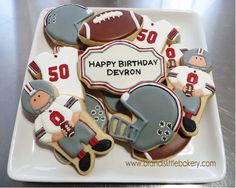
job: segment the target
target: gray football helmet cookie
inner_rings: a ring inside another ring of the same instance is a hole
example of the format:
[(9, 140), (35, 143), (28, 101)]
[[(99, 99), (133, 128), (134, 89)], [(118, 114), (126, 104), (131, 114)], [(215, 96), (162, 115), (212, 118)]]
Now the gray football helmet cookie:
[(140, 84), (133, 88), (128, 92), (123, 94), (120, 99), (123, 104), (135, 117), (135, 122), (128, 121), (117, 115), (112, 116), (108, 126), (110, 135), (111, 135), (115, 138), (123, 140), (130, 142), (133, 148), (139, 151), (147, 151), (158, 146), (166, 143), (170, 141), (178, 130), (182, 119), (182, 108), (179, 100), (177, 96), (170, 89), (165, 86), (161, 84), (153, 83), (143, 83), (145, 84)]
[(68, 5), (63, 5), (55, 8), (49, 11), (49, 12), (46, 16), (44, 21), (44, 25), (46, 33), (53, 39), (56, 41), (61, 42), (68, 45), (77, 45), (81, 43), (77, 36), (78, 33), (80, 29), (82, 22), (89, 17), (93, 15), (93, 12), (85, 7), (75, 4), (66, 4)]

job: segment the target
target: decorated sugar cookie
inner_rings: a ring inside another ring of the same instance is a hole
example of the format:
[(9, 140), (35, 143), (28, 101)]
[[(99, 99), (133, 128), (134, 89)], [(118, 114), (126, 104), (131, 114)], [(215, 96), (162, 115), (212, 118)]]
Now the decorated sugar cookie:
[(188, 50), (182, 46), (184, 45), (176, 44), (172, 44), (174, 45), (167, 45), (164, 50), (162, 54), (164, 56), (166, 67), (167, 65), (168, 70), (170, 70), (180, 65), (181, 65), (181, 59), (183, 55), (184, 52)]
[(115, 114), (113, 113), (117, 113), (121, 112), (119, 113), (130, 115), (129, 111), (127, 110), (121, 102), (120, 99), (120, 95), (117, 95), (104, 91), (102, 93), (102, 98), (105, 106), (110, 113)]
[(206, 103), (207, 98), (215, 93), (215, 88), (214, 83), (212, 77), (208, 73), (212, 67), (212, 62), (210, 61), (208, 52), (201, 48), (193, 49), (185, 52), (182, 59), (183, 63), (183, 66), (179, 66), (171, 70), (168, 75), (169, 84), (174, 88), (174, 92), (178, 95), (182, 103), (185, 114), (185, 116), (183, 119), (183, 126), (181, 127), (185, 135), (190, 136), (196, 135), (198, 131), (198, 128), (194, 119), (197, 118), (197, 122), (200, 117)]
[(44, 23), (45, 32), (53, 42), (55, 44), (61, 46), (69, 46), (77, 48), (81, 47), (81, 41), (79, 40), (77, 35), (80, 29), (81, 25), (82, 22), (86, 19), (93, 15), (93, 12), (85, 7), (75, 4), (66, 4), (68, 5), (63, 5), (55, 8), (49, 11), (45, 18)]
[(179, 130), (178, 132), (169, 143), (166, 144), (161, 147), (158, 147), (145, 152), (137, 151), (139, 150), (132, 149), (132, 157), (138, 160), (145, 161), (156, 161), (165, 159), (173, 156), (179, 153), (180, 152), (187, 146), (191, 139), (191, 137), (187, 137), (183, 135), (181, 131)]
[(96, 122), (99, 127), (105, 132), (106, 132), (107, 125), (108, 123), (108, 119), (106, 111), (103, 104), (102, 103), (99, 99), (94, 96), (90, 94), (86, 94), (85, 100), (85, 104), (87, 109), (87, 111)]
[(128, 90), (137, 84), (144, 82), (160, 82), (165, 79), (166, 71), (163, 57), (159, 54), (152, 48), (141, 48), (127, 41), (122, 40), (118, 41), (111, 42), (99, 47), (93, 47), (87, 48), (85, 52), (80, 56), (80, 61), (79, 74), (80, 78), (89, 88), (96, 89), (104, 89), (112, 93), (120, 95)]
[(179, 32), (174, 28), (174, 26), (167, 21), (166, 20), (162, 20), (155, 22), (154, 22), (149, 18), (147, 16), (143, 16), (143, 27), (142, 29), (135, 40), (132, 42), (138, 46), (145, 48), (148, 48), (153, 47), (157, 52), (161, 52), (165, 45), (168, 39), (168, 37), (177, 42), (179, 42), (180, 38)]
[(34, 124), (34, 130), (35, 138), (40, 142), (54, 148), (58, 152), (57, 157), (64, 162), (69, 161), (68, 164), (73, 164), (80, 174), (85, 175), (89, 173), (93, 168), (95, 160), (95, 154), (102, 155), (107, 153), (112, 149), (113, 141), (111, 137), (107, 135), (100, 129), (98, 127), (94, 120), (83, 110), (84, 103), (74, 96), (66, 95), (58, 95), (54, 87), (48, 82), (40, 80), (35, 80), (25, 84), (21, 97), (22, 108), (28, 113), (36, 117)]
[(89, 46), (96, 46), (104, 44), (111, 41), (123, 39), (131, 41), (135, 38), (142, 28), (143, 20), (142, 16), (139, 15), (135, 13), (131, 10), (110, 10), (98, 14), (96, 15), (88, 21), (83, 23), (78, 35), (81, 41), (85, 44)]
[(173, 137), (178, 130), (182, 119), (182, 110), (180, 102), (175, 94), (169, 89), (165, 86), (161, 84), (155, 83), (144, 83), (136, 86), (131, 89), (126, 93), (121, 96), (121, 101), (126, 108), (133, 114), (133, 117), (131, 118), (122, 114), (114, 114), (111, 118), (108, 126), (110, 135), (117, 139), (130, 142), (131, 146), (135, 149), (142, 152), (148, 151), (161, 145), (168, 143)]
[(69, 94), (71, 95), (81, 97), (79, 98), (84, 99), (84, 89), (78, 77), (77, 71), (78, 57), (78, 50), (74, 48), (70, 47), (61, 47), (58, 52), (54, 54), (46, 52), (43, 52), (38, 55), (30, 62), (28, 66), (28, 70), (34, 79), (40, 79), (51, 82), (51, 83), (57, 87), (61, 95), (62, 94)]

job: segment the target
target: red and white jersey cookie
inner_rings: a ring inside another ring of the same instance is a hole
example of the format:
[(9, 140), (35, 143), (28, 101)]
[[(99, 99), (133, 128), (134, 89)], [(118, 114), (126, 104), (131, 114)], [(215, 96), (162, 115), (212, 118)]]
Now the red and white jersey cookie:
[(95, 16), (87, 22), (83, 23), (79, 32), (79, 36), (82, 41), (84, 41), (83, 39), (100, 43), (104, 43), (119, 39), (126, 39), (133, 34), (137, 32), (141, 29), (143, 21), (143, 20), (142, 16), (135, 13), (131, 10), (109, 10), (111, 11), (106, 11), (99, 14)]
[(173, 40), (177, 39), (177, 37), (175, 36), (179, 35), (179, 33), (173, 31), (177, 31), (172, 24), (165, 20), (161, 20), (156, 22), (154, 22), (149, 18), (147, 16), (143, 16), (143, 27), (142, 29), (135, 40), (134, 39), (133, 43), (140, 47), (144, 47), (148, 48), (149, 47), (153, 47), (157, 52), (161, 52), (166, 43), (168, 38), (173, 38)]
[(77, 96), (83, 99), (84, 99), (84, 94), (83, 87), (78, 77), (77, 71), (78, 55), (78, 50), (71, 47), (61, 47), (58, 53), (54, 54), (46, 52), (42, 52), (31, 61), (28, 66), (28, 70), (35, 80), (36, 79), (40, 79), (51, 82), (52, 83), (57, 87), (60, 94), (69, 94), (75, 96)]

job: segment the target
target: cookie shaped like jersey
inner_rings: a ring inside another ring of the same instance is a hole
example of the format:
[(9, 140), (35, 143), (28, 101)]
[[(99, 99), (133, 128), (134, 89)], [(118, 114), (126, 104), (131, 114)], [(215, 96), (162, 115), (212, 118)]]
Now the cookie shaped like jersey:
[(77, 35), (81, 26), (81, 24), (84, 20), (93, 15), (92, 11), (82, 6), (75, 4), (69, 4), (67, 5), (63, 5), (55, 8), (49, 11), (45, 18), (45, 22), (44, 25), (46, 34), (49, 36), (56, 45), (69, 46), (76, 47), (76, 48), (80, 47), (81, 43), (81, 41), (79, 40)]
[(59, 52), (55, 54), (49, 53), (47, 52), (43, 52), (38, 55), (30, 62), (28, 66), (28, 70), (34, 79), (40, 79), (51, 82), (52, 83), (56, 86), (60, 93), (61, 94), (69, 94), (75, 96), (77, 96), (83, 99), (84, 97), (84, 89), (78, 77), (77, 72), (78, 54), (78, 50), (71, 47), (61, 47), (63, 48), (59, 48)]
[(79, 37), (82, 42), (89, 46), (95, 46), (104, 44), (104, 43), (120, 39), (133, 40), (137, 35), (142, 27), (143, 20), (142, 16), (135, 13), (131, 10), (109, 10), (111, 11), (106, 11), (96, 15), (88, 21), (83, 23), (79, 33)]
[(180, 123), (182, 119), (182, 110), (180, 102), (175, 94), (169, 89), (165, 86), (160, 84), (154, 83), (143, 83), (145, 84), (140, 84), (129, 90), (129, 92), (122, 94), (121, 101), (124, 105), (133, 115), (133, 119), (125, 118), (119, 115), (113, 115), (109, 123), (109, 133), (115, 138), (125, 141), (129, 141), (133, 148), (139, 151), (148, 151), (161, 145), (168, 143), (173, 137), (180, 127)]
[(156, 22), (152, 21), (151, 19), (146, 16), (143, 16), (143, 27), (141, 31), (139, 33), (137, 37), (132, 43), (141, 47), (148, 48), (153, 47), (157, 52), (161, 52), (164, 47), (166, 43), (170, 36), (175, 42), (179, 42), (180, 35), (179, 34), (172, 24), (165, 20), (161, 20)]

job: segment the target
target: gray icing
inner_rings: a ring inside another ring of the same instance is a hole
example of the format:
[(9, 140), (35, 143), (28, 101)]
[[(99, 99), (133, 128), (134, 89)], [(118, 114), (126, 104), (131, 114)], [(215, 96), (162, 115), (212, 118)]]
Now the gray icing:
[(183, 108), (185, 112), (188, 112), (192, 114), (197, 114), (198, 111), (200, 107), (201, 101), (200, 97), (198, 96), (187, 97), (183, 91), (179, 89), (174, 89), (174, 91), (179, 97), (182, 104)]
[(121, 102), (120, 100), (120, 96), (118, 95), (116, 95), (106, 92), (103, 91), (103, 96), (104, 102), (109, 109), (111, 109), (112, 112), (121, 112), (126, 111), (126, 110), (124, 106)]
[(101, 129), (105, 132), (106, 131), (106, 127), (108, 122), (107, 116), (104, 108), (100, 101), (95, 97), (89, 94), (86, 94), (85, 100), (85, 104), (87, 109), (87, 111), (90, 115), (96, 122)]
[(48, 34), (54, 39), (58, 41), (60, 41), (70, 45), (76, 45), (81, 43), (77, 36), (83, 20), (93, 15), (92, 11), (86, 8), (79, 5), (71, 4), (67, 5), (64, 5), (56, 8), (50, 11), (46, 18), (46, 24), (45, 29)]
[[(127, 108), (136, 116), (137, 120), (134, 124), (131, 124), (119, 117), (115, 115), (113, 115), (109, 123), (109, 132), (113, 137), (123, 139), (129, 141), (134, 149), (141, 151), (147, 151), (154, 147), (167, 143), (173, 136), (174, 132), (173, 130), (179, 122), (180, 114), (181, 116), (180, 110), (181, 108), (174, 94), (169, 92), (166, 87), (157, 85), (146, 84), (136, 88), (129, 93), (129, 97), (126, 99), (122, 96), (121, 100), (125, 107)], [(120, 135), (120, 126), (123, 122), (126, 126), (124, 134)], [(118, 120), (116, 125), (113, 124), (114, 120)], [(116, 126), (115, 132), (113, 132), (113, 126)], [(122, 95), (127, 95), (126, 93)]]
[[(212, 69), (212, 62), (209, 55), (209, 52), (203, 49), (197, 48), (189, 50), (185, 52), (184, 53), (183, 59), (183, 63), (186, 67), (187, 66), (198, 69), (208, 72)], [(195, 55), (201, 56), (205, 58), (206, 66), (207, 67), (202, 67), (194, 66), (189, 63), (190, 58)], [(202, 53), (199, 53), (200, 52)]]

